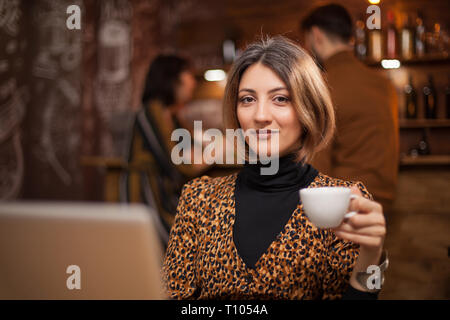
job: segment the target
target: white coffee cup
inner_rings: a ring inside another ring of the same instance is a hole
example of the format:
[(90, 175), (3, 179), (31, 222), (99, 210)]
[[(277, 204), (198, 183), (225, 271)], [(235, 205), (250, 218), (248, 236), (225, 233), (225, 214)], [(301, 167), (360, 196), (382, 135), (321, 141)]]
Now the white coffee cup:
[(318, 228), (333, 228), (339, 226), (342, 222), (344, 218), (350, 218), (358, 212), (353, 211), (348, 213), (348, 211), (351, 200), (357, 197), (356, 195), (352, 194), (350, 188), (342, 187), (322, 187), (318, 188), (306, 188), (299, 191), (302, 204), (305, 212), (310, 221)]

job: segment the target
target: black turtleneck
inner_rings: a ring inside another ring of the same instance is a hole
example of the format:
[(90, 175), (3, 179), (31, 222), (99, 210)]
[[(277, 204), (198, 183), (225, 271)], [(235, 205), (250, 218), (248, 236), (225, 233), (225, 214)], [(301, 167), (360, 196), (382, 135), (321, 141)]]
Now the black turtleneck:
[[(294, 162), (294, 155), (291, 154), (280, 158), (278, 172), (273, 175), (261, 175), (261, 167), (268, 166), (260, 163), (254, 164), (245, 163), (244, 167), (237, 176), (235, 194), (235, 222), (233, 228), (233, 240), (240, 256), (249, 268), (254, 268), (257, 262), (287, 223), (300, 201), (299, 190), (306, 187), (314, 180), (319, 172), (310, 165)], [(342, 298), (346, 300), (377, 300), (378, 294), (359, 291), (349, 286)]]
[(290, 154), (279, 159), (279, 171), (273, 175), (261, 175), (261, 167), (268, 166), (260, 163), (254, 164), (245, 163), (244, 167), (237, 176), (235, 194), (236, 204), (235, 208), (236, 212), (233, 234), (235, 245), (241, 257), (248, 267), (253, 268), (259, 258), (283, 229), (299, 203), (299, 190), (306, 187), (314, 180), (318, 173), (311, 165), (294, 162), (294, 155)]

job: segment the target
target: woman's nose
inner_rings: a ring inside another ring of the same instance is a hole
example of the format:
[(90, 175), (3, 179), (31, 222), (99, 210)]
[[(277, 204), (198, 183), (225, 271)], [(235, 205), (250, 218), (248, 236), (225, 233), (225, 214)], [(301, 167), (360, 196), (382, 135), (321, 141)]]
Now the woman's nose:
[(269, 107), (266, 102), (259, 102), (257, 105), (257, 107), (255, 117), (255, 121), (258, 122), (271, 122), (271, 115)]

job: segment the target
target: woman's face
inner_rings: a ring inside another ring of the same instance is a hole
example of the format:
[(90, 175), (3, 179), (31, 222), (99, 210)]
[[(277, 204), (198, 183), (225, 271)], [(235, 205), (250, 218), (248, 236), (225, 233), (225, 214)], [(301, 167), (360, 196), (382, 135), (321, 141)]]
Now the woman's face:
[(191, 100), (192, 99), (194, 90), (196, 86), (196, 80), (192, 72), (188, 71), (184, 71), (180, 74), (179, 81), (179, 82), (176, 89), (176, 103), (174, 104), (181, 106), (185, 104)]
[[(257, 154), (271, 156), (275, 150), (271, 150), (274, 146), (278, 148), (278, 155), (282, 156), (299, 149), (300, 145), (301, 129), (297, 114), (291, 102), (289, 92), (284, 82), (269, 68), (260, 63), (256, 63), (247, 68), (243, 74), (240, 81), (238, 93), (237, 116), (241, 127), (245, 132), (249, 129), (256, 129), (256, 143), (245, 134), (246, 141), (249, 145)], [(268, 131), (257, 132), (262, 129), (266, 129)]]

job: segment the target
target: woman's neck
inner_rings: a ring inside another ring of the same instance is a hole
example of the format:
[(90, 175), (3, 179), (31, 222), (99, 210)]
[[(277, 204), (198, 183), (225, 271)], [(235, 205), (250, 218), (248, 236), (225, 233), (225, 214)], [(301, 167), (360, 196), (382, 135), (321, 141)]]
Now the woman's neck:
[(290, 190), (298, 190), (303, 187), (305, 183), (309, 183), (309, 175), (311, 172), (311, 166), (296, 161), (296, 156), (292, 152), (280, 158), (278, 171), (272, 175), (265, 175), (261, 174), (261, 168), (270, 165), (270, 164), (265, 165), (260, 163), (253, 164), (246, 162), (240, 174), (243, 183), (256, 190), (267, 192), (274, 192)]

